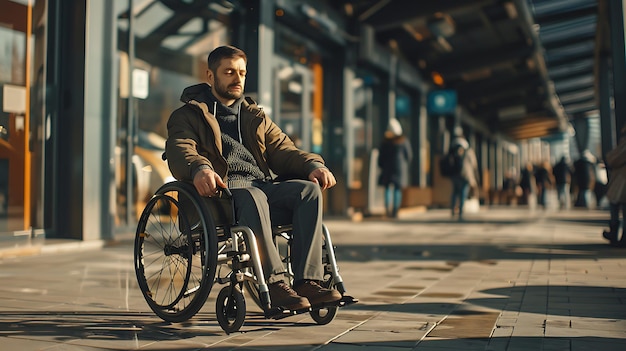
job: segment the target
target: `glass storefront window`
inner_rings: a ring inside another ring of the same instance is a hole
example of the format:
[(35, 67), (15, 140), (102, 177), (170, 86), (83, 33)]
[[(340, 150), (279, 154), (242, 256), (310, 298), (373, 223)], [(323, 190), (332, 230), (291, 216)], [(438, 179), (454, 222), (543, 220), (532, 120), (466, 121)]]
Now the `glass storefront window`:
[(312, 72), (305, 66), (289, 62), (276, 57), (274, 63), (276, 67), (275, 81), (274, 104), (277, 108), (272, 110), (274, 111), (273, 119), (290, 138), (301, 148), (305, 150), (311, 150), (312, 110), (311, 104), (312, 84)]
[[(169, 2), (153, 0), (118, 0), (118, 53), (120, 64), (117, 135), (116, 144), (117, 226), (122, 227), (132, 227), (148, 199), (163, 184), (172, 179), (166, 163), (161, 159), (167, 135), (166, 124), (172, 111), (181, 106), (180, 98), (182, 90), (188, 86), (206, 81), (206, 61), (208, 53), (214, 48), (230, 42), (229, 15), (233, 8), (228, 1), (215, 2)], [(133, 39), (128, 37), (131, 30), (135, 34)], [(132, 11), (127, 10), (132, 3)]]

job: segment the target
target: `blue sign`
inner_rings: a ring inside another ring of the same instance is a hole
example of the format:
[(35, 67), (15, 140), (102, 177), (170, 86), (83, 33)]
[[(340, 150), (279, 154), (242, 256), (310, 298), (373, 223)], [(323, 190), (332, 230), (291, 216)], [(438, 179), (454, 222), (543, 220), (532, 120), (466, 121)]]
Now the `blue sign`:
[(455, 90), (451, 90), (441, 90), (431, 91), (428, 96), (427, 101), (427, 110), (428, 114), (433, 115), (447, 115), (454, 114), (457, 106), (457, 94)]
[(396, 97), (396, 114), (399, 116), (406, 116), (410, 114), (411, 110), (410, 100), (409, 96), (403, 95), (401, 95)]

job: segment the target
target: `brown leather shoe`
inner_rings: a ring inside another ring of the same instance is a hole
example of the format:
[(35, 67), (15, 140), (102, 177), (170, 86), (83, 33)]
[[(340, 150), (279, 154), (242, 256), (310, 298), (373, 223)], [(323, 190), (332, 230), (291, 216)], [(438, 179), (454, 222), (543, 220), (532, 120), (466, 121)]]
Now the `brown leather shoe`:
[(273, 307), (281, 307), (290, 310), (298, 310), (310, 308), (311, 306), (310, 302), (304, 297), (298, 295), (290, 286), (283, 282), (275, 282), (277, 283), (270, 284), (268, 288), (270, 295), (271, 303)]
[(317, 281), (311, 280), (305, 280), (304, 282), (294, 287), (294, 289), (298, 295), (306, 297), (312, 305), (322, 304), (323, 303), (334, 302), (339, 300), (343, 297), (340, 292), (334, 289), (330, 289), (322, 287)]

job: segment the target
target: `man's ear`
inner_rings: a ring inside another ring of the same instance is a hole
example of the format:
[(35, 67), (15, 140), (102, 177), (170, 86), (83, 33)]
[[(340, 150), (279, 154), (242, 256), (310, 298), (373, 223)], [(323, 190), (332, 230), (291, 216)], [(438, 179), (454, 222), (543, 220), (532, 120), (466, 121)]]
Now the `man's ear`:
[(208, 69), (207, 69), (206, 73), (207, 77), (207, 81), (209, 84), (209, 85), (213, 86), (214, 80), (214, 75), (212, 71)]

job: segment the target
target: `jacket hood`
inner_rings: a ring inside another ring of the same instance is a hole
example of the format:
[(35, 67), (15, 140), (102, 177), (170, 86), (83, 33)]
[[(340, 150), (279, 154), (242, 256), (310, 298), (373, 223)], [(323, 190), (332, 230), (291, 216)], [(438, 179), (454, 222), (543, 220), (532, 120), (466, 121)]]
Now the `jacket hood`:
[[(183, 90), (180, 100), (184, 103), (188, 103), (192, 100), (206, 104), (210, 112), (215, 115), (237, 115), (239, 110), (239, 106), (245, 98), (243, 96), (238, 99), (230, 106), (223, 105), (212, 93), (210, 84), (205, 83), (202, 83), (194, 85), (188, 87)], [(217, 114), (214, 110), (214, 106), (217, 106)]]

